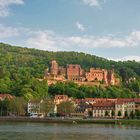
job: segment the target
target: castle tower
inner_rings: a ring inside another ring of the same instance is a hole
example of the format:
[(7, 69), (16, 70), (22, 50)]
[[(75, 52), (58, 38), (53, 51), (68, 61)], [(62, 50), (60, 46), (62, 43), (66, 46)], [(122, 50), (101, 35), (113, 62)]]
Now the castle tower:
[(105, 69), (103, 69), (103, 80), (105, 84), (108, 84), (108, 71)]
[(114, 70), (108, 70), (108, 83), (111, 85), (115, 85), (115, 79), (114, 74)]
[(58, 73), (58, 62), (57, 64), (56, 60), (52, 60), (51, 63), (50, 74), (53, 75), (57, 75)]

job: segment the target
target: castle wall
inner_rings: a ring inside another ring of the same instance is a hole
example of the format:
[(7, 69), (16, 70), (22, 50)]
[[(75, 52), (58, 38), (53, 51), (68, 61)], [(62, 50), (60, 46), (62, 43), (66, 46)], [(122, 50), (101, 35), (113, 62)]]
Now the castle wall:
[(74, 64), (76, 65), (71, 64), (69, 65), (67, 65), (67, 79), (73, 81), (78, 81), (80, 77), (81, 69), (80, 65)]
[(110, 85), (115, 85), (115, 81), (114, 72), (113, 70), (108, 70), (108, 76), (107, 77), (109, 86)]
[(90, 68), (90, 72), (88, 72), (86, 73), (86, 77), (87, 81), (102, 81), (104, 76), (103, 71), (100, 69), (98, 69)]
[(58, 70), (58, 74), (61, 75), (66, 76), (66, 68), (65, 68), (61, 66), (59, 66)]
[(59, 66), (57, 62), (54, 60), (51, 61), (50, 74), (49, 74), (46, 70), (45, 77), (47, 77), (51, 76), (57, 80), (58, 80), (58, 79), (63, 81), (65, 78), (70, 81), (81, 82), (96, 82), (94, 81), (98, 82), (102, 81), (105, 85), (115, 85), (117, 82), (117, 86), (119, 84), (119, 80), (116, 78), (115, 78), (114, 74), (114, 70), (110, 70), (97, 68), (98, 69), (92, 68), (90, 68), (90, 71), (85, 73), (84, 69), (82, 69), (80, 65), (76, 64), (71, 64), (67, 65), (67, 67), (65, 68), (61, 66)]

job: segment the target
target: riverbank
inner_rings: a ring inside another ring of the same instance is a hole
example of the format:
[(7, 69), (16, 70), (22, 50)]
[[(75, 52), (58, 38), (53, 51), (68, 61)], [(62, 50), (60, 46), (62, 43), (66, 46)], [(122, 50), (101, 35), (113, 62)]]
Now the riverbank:
[(40, 122), (47, 123), (68, 123), (73, 124), (71, 123), (75, 124), (80, 123), (80, 124), (85, 123), (89, 123), (104, 124), (117, 124), (122, 125), (120, 124), (131, 125), (139, 125), (140, 127), (140, 120), (132, 119), (134, 120), (128, 119), (116, 119), (118, 120), (112, 119), (84, 119), (80, 118), (82, 119), (78, 118), (77, 119), (75, 118), (37, 118), (21, 117), (0, 117), (0, 122), (35, 122), (42, 123)]

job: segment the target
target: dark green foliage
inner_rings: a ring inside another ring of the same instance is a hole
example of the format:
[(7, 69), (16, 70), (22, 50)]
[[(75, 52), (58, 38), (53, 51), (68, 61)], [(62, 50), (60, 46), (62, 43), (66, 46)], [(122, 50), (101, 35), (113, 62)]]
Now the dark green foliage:
[(111, 116), (114, 117), (115, 115), (115, 111), (113, 109), (111, 112)]
[(128, 113), (129, 112), (125, 111), (125, 117), (128, 117)]
[(122, 116), (122, 115), (121, 111), (118, 111), (118, 116)]
[(27, 111), (27, 102), (23, 99), (25, 98), (20, 97), (16, 97), (12, 99), (5, 98), (4, 100), (0, 101), (0, 116), (6, 116), (11, 115), (9, 116), (13, 115), (11, 116), (15, 115), (13, 116), (17, 115), (15, 116), (20, 115), (25, 115)]
[(135, 113), (136, 117), (140, 117), (140, 110), (136, 110)]
[(105, 113), (106, 118), (109, 114), (107, 110), (106, 109)]
[(89, 70), (90, 67), (111, 69), (114, 68), (117, 77), (122, 78), (122, 85), (119, 87), (112, 86), (107, 88), (99, 87), (95, 87), (77, 86), (76, 84), (72, 83), (65, 84), (61, 83), (49, 87), (49, 91), (51, 95), (60, 94), (66, 94), (70, 96), (78, 98), (91, 97), (102, 97), (106, 98), (125, 97), (137, 97), (140, 91), (140, 63), (133, 61), (120, 62), (110, 61), (106, 59), (92, 55), (83, 53), (71, 52), (51, 52), (25, 48), (17, 47), (1, 43), (0, 44), (0, 93), (8, 93), (12, 94), (16, 96), (20, 96), (24, 97), (28, 100), (30, 98), (35, 97), (44, 98), (49, 95), (47, 93), (48, 89), (46, 81), (40, 81), (37, 79), (42, 79), (44, 76), (44, 70), (50, 66), (50, 61), (53, 59), (57, 60), (58, 64), (62, 66), (66, 66), (66, 64), (80, 64), (84, 69)]
[(53, 59), (57, 60), (59, 65), (66, 66), (66, 64), (80, 64), (83, 68), (88, 69), (91, 67), (99, 68), (97, 67), (109, 69), (114, 68), (117, 73), (119, 73), (123, 80), (127, 79), (134, 76), (140, 76), (140, 63), (133, 61), (117, 62), (92, 55), (83, 53), (71, 52), (51, 52), (38, 50), (25, 48), (16, 47), (0, 43), (0, 64), (1, 66), (5, 65), (7, 67), (15, 66), (22, 67), (31, 68), (30, 71), (31, 71), (33, 76), (38, 77), (42, 77), (44, 73), (44, 69), (47, 67), (49, 67), (50, 61)]
[(135, 116), (135, 113), (132, 111), (130, 112), (130, 116), (133, 120)]
[(50, 85), (49, 88), (49, 92), (51, 96), (59, 95), (60, 94), (64, 94), (70, 96), (68, 97), (81, 98), (102, 98), (100, 97), (107, 98), (130, 98), (137, 97), (136, 93), (131, 91), (130, 90), (126, 88), (113, 86), (107, 87), (106, 88), (104, 87), (98, 86), (100, 87), (96, 86), (91, 87), (85, 86), (78, 86), (77, 84), (70, 82), (66, 83), (58, 82), (58, 83), (54, 85)]
[(10, 100), (6, 98), (2, 101), (1, 99), (0, 104), (0, 114), (1, 116), (5, 116), (9, 115), (10, 109)]

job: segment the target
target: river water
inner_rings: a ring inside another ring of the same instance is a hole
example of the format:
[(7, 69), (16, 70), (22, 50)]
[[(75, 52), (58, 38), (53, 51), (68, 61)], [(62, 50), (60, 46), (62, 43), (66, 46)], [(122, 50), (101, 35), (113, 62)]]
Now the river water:
[(7, 123), (1, 122), (0, 125), (0, 140), (140, 140), (140, 126), (132, 126), (116, 125), (96, 124), (65, 124), (45, 123), (17, 123), (11, 122), (13, 123)]

